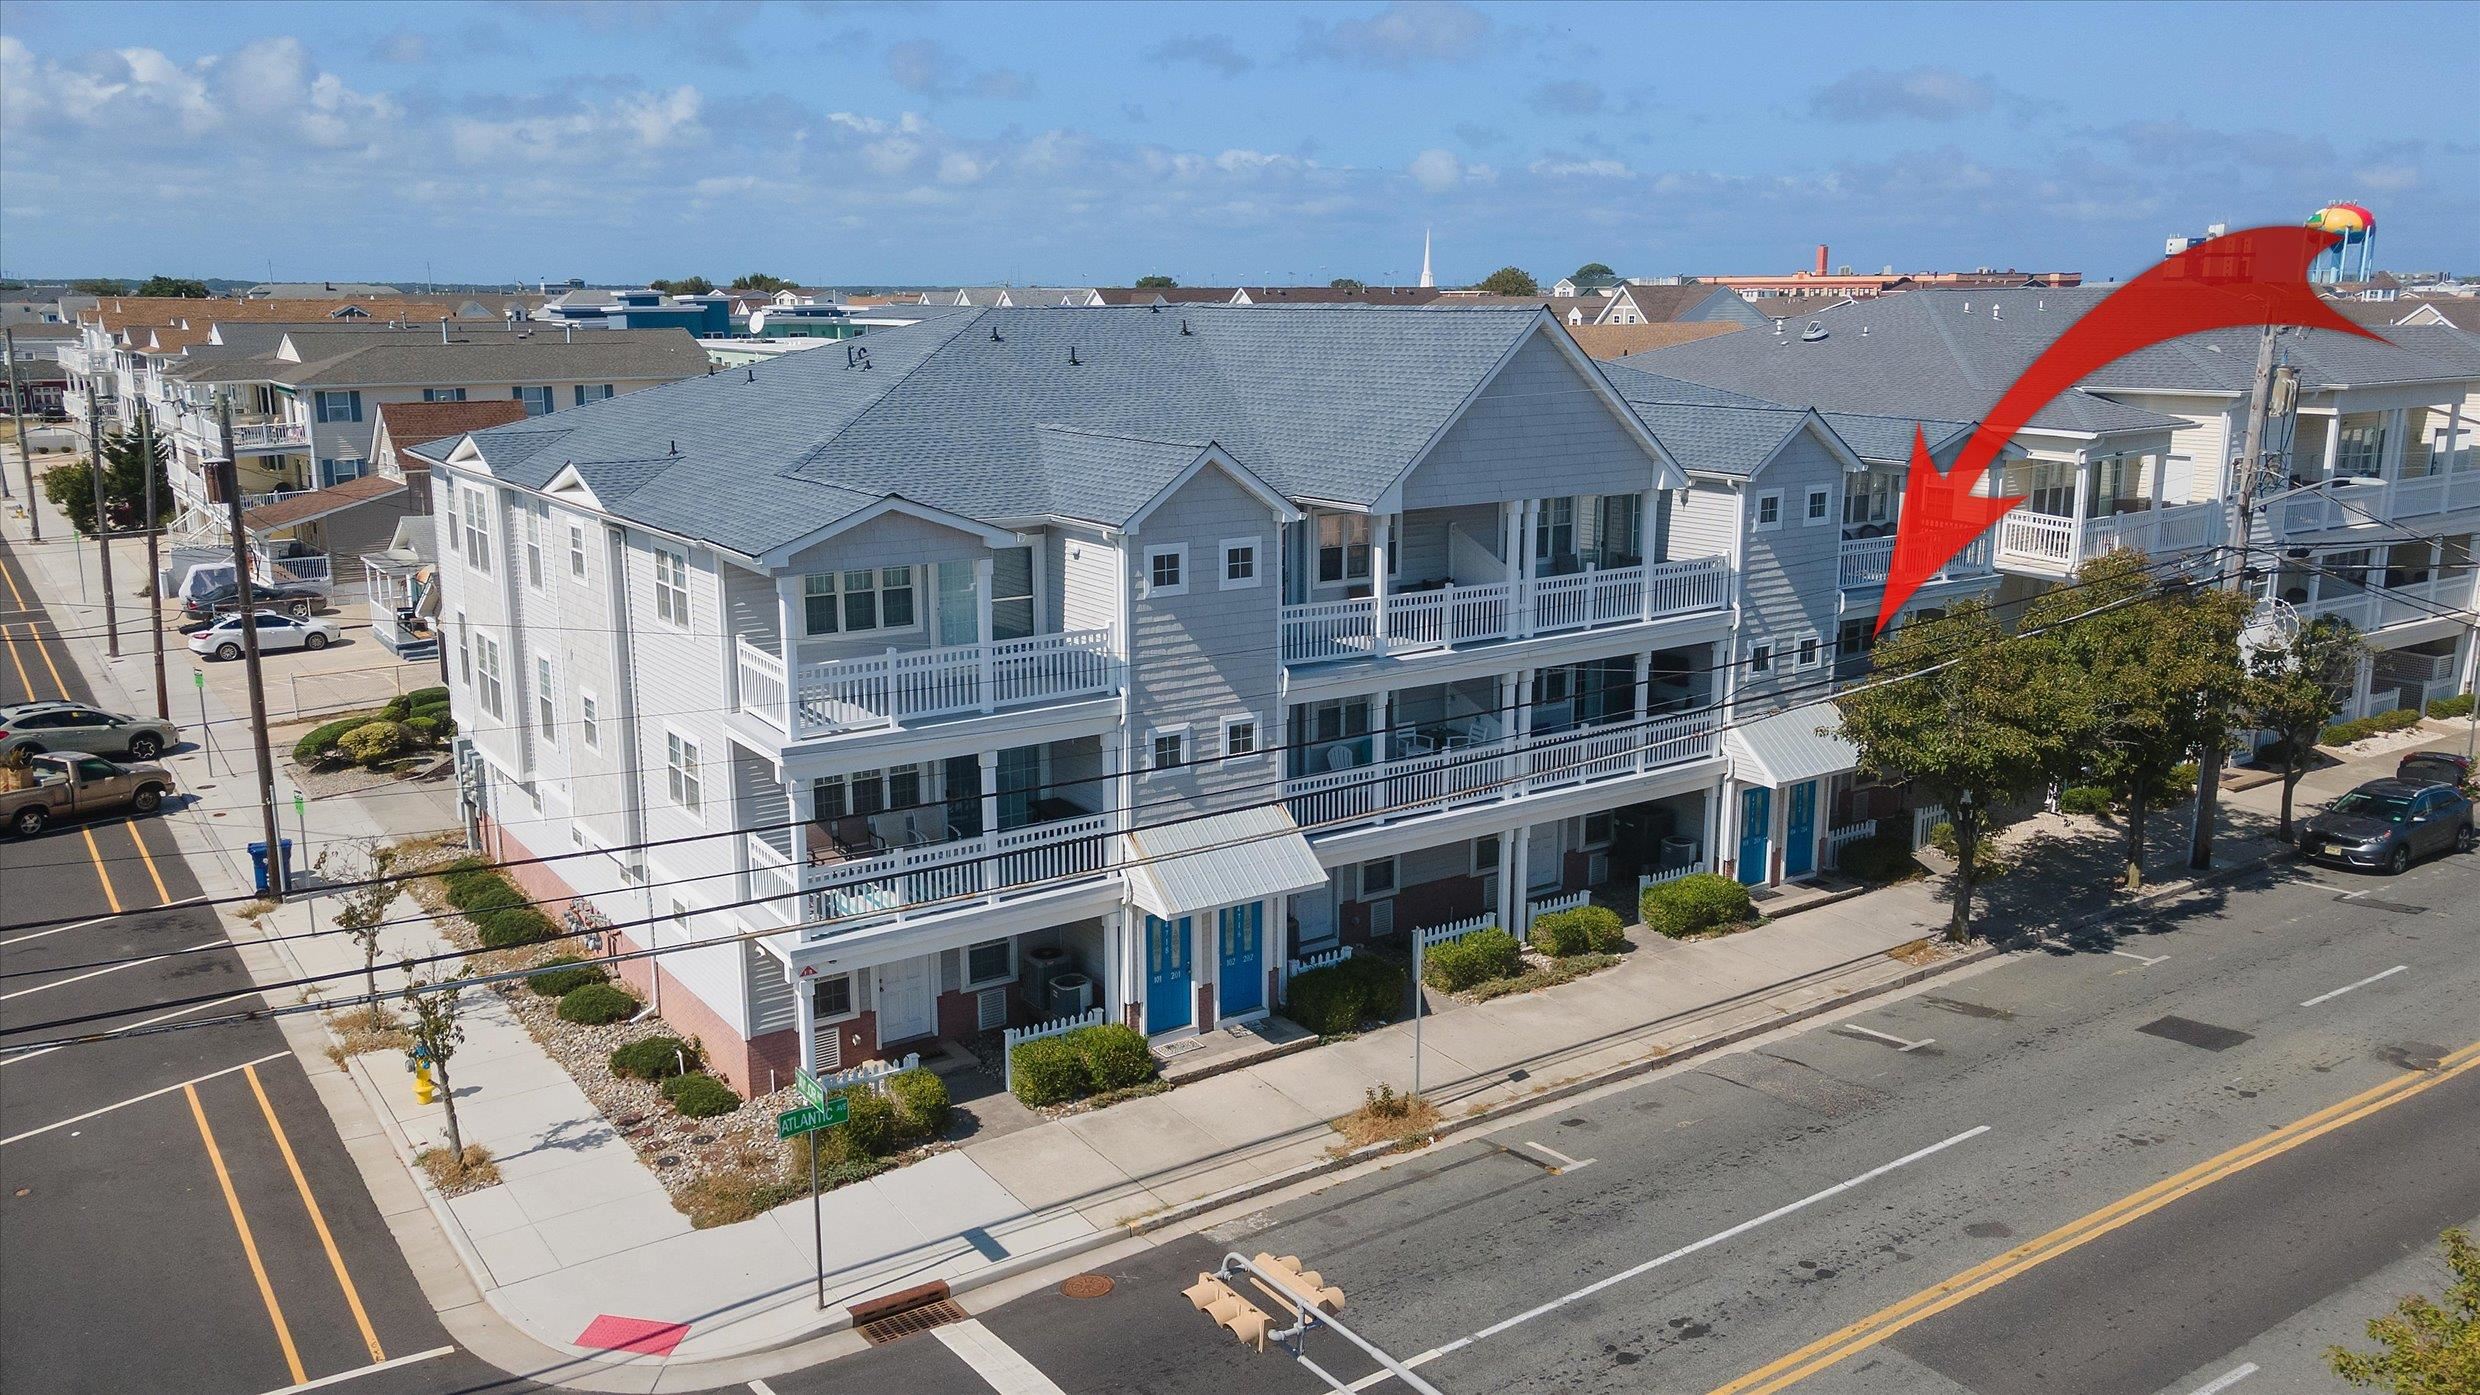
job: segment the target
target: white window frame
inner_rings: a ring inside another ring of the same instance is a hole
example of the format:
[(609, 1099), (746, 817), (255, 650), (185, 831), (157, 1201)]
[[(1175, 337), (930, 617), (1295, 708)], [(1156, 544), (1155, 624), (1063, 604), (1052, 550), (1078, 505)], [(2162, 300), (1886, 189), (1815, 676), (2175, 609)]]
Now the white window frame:
[[(552, 414), (556, 408), (556, 396), (551, 386), (513, 385), (512, 398), (523, 405), (526, 417), (530, 418)], [(542, 407), (540, 411), (533, 410), (537, 402)]]
[[(1371, 542), (1374, 531), (1368, 514), (1336, 510), (1322, 510), (1313, 513), (1309, 530), (1310, 572), (1312, 586), (1345, 586), (1371, 580)], [(1323, 572), (1323, 556), (1330, 551), (1338, 556), (1338, 575), (1329, 578)], [(1326, 537), (1330, 520), (1333, 524), (1334, 540), (1329, 542)]]
[(591, 402), (609, 399), (615, 395), (614, 385), (607, 383), (602, 384), (578, 384), (573, 387), (574, 405), (581, 406)]
[[(823, 974), (804, 981), (806, 991), (810, 992), (813, 1009), (813, 1024), (818, 1025), (839, 1024), (853, 1019), (859, 1015), (859, 995), (855, 974), (847, 973)], [(845, 1009), (839, 1013), (830, 1014), (818, 1012), (816, 1008), (816, 989), (836, 980), (845, 984)]]
[[(688, 560), (686, 553), (654, 544), (650, 549), (653, 554), (653, 589), (657, 619), (677, 629), (687, 629), (689, 620)], [(667, 562), (675, 575), (666, 577)]]
[(1750, 675), (1771, 675), (1775, 670), (1775, 644), (1770, 640), (1761, 640), (1750, 643), (1747, 653), (1747, 670)]
[(581, 739), (586, 749), (599, 751), (599, 699), (592, 690), (579, 689)]
[[(1357, 865), (1355, 872), (1355, 884), (1361, 901), (1394, 896), (1400, 893), (1401, 887), (1399, 863), (1397, 857), (1389, 856), (1365, 861)], [(1371, 889), (1369, 873), (1372, 867), (1386, 867), (1387, 886), (1375, 889)]]
[[(1146, 547), (1143, 551), (1143, 568), (1140, 578), (1140, 594), (1150, 598), (1168, 598), (1187, 594), (1190, 576), (1188, 544), (1181, 543)], [(1155, 562), (1164, 556), (1176, 559), (1179, 583), (1161, 586), (1155, 582)]]
[[(1185, 768), (1194, 763), (1195, 754), (1193, 750), (1191, 725), (1184, 723), (1153, 728), (1148, 731), (1145, 749), (1148, 771), (1171, 771)], [(1159, 758), (1160, 743), (1167, 739), (1178, 741), (1180, 754), (1177, 763), (1165, 764)]]
[[(1224, 591), (1256, 588), (1261, 585), (1264, 570), (1263, 563), (1265, 552), (1262, 538), (1256, 537), (1224, 538), (1219, 545), (1221, 565), (1218, 575), (1219, 588)], [(1235, 553), (1244, 551), (1248, 554), (1249, 575), (1235, 580), (1230, 574)]]
[[(1783, 492), (1779, 490), (1759, 491), (1754, 495), (1750, 517), (1752, 532), (1771, 532), (1779, 530), (1782, 525), (1782, 512)], [(1769, 503), (1772, 507), (1773, 521), (1767, 522), (1765, 517)]]
[(487, 634), (476, 634), (474, 640), (477, 658), (475, 687), (480, 705), (495, 721), (504, 721), (505, 674), (499, 644)]
[[(1470, 856), (1470, 874), (1477, 877), (1493, 875), (1499, 871), (1501, 855), (1498, 845), (1503, 835), (1489, 834), (1473, 838), (1468, 845)], [(1485, 844), (1491, 846), (1490, 855), (1485, 859), (1482, 851)]]
[[(963, 982), (962, 992), (975, 992), (1017, 981), (1019, 976), (1017, 950), (1014, 938), (1002, 936), (996, 939), (972, 943), (960, 948), (959, 974)], [(998, 943), (1007, 951), (1007, 972), (1000, 978), (976, 979), (971, 976), (972, 958), (974, 950)]]
[(1820, 636), (1812, 631), (1796, 637), (1792, 646), (1793, 664), (1796, 671), (1806, 671), (1821, 667), (1826, 646)]
[(547, 746), (556, 747), (557, 712), (556, 699), (556, 672), (553, 661), (547, 653), (539, 652), (535, 656), (535, 735)]
[[(1256, 714), (1248, 713), (1222, 718), (1220, 725), (1218, 748), (1224, 763), (1255, 759), (1265, 754), (1262, 738), (1264, 726)], [(1239, 752), (1233, 751), (1233, 733), (1237, 728), (1249, 728), (1250, 750)]]
[(588, 575), (587, 552), (583, 524), (571, 520), (567, 525), (570, 573), (574, 579), (585, 580)]
[[(907, 564), (894, 566), (860, 567), (807, 574), (802, 577), (801, 626), (806, 637), (831, 637), (839, 635), (896, 634), (920, 630), (924, 624), (924, 585), (926, 568)], [(847, 599), (863, 592), (847, 589), (846, 577), (868, 575), (873, 624), (857, 627), (849, 625)], [(911, 619), (901, 624), (889, 624), (886, 620), (886, 599), (890, 592), (901, 590), (910, 596)], [(832, 624), (823, 630), (812, 625), (811, 600), (827, 600)], [(892, 587), (888, 581), (890, 573), (904, 573), (904, 585)], [(826, 589), (812, 590), (812, 582), (827, 582)]]
[(465, 534), (464, 556), (467, 563), (472, 569), (487, 575), (491, 570), (490, 524), (488, 490), (466, 487), (459, 490)]
[(1811, 526), (1833, 522), (1832, 513), (1832, 489), (1824, 487), (1811, 487), (1806, 490), (1802, 526)]
[(696, 739), (668, 726), (665, 730), (666, 780), (666, 796), (675, 807), (703, 819), (703, 784), (700, 747)]
[(525, 558), (527, 582), (532, 589), (541, 591), (546, 585), (542, 533), (548, 509), (538, 501), (520, 500), (521, 534)]
[(426, 403), (462, 403), (467, 401), (467, 389), (463, 387), (424, 387), (422, 401)]
[(471, 648), (471, 637), (465, 611), (460, 608), (455, 614), (455, 623), (461, 680), (462, 684), (470, 689), (474, 686), (474, 672)]

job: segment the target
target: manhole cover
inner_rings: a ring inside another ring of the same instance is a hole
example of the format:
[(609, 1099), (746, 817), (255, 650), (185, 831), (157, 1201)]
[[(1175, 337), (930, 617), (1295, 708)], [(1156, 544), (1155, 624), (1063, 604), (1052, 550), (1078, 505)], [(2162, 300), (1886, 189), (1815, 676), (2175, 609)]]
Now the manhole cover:
[(1090, 1299), (1105, 1296), (1112, 1292), (1115, 1286), (1114, 1281), (1107, 1276), (1089, 1273), (1072, 1276), (1060, 1284), (1059, 1291), (1065, 1297), (1076, 1299)]

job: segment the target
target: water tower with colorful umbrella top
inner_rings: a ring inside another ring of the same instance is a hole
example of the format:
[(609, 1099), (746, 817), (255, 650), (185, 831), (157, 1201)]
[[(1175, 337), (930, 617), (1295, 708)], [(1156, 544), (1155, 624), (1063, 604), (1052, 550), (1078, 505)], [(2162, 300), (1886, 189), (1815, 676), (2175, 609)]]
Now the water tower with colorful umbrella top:
[[(2311, 269), (2311, 279), (2322, 283), (2365, 282), (2373, 273), (2373, 214), (2363, 205), (2337, 201), (2320, 208), (2305, 221), (2307, 226), (2338, 235), (2341, 240), (2331, 249), (2319, 257)], [(2356, 253), (2357, 275), (2350, 274)]]

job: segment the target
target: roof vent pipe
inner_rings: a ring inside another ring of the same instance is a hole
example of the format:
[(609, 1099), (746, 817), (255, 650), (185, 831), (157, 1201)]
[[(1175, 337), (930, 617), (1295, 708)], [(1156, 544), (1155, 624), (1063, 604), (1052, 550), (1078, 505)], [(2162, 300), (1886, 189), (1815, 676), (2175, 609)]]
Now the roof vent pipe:
[(754, 365), (746, 370), (747, 374), (745, 381), (752, 384), (755, 382)]
[(1070, 366), (1081, 366), (1081, 362), (1077, 355), (1076, 347), (1072, 345), (1069, 352), (1068, 362)]
[(1192, 335), (1192, 331), (1188, 320), (1183, 318), (1181, 324), (1181, 336), (1188, 337)]
[(1991, 309), (1992, 318), (1993, 322), (2002, 322), (2003, 318), (2002, 313), (2002, 305), (1993, 303)]

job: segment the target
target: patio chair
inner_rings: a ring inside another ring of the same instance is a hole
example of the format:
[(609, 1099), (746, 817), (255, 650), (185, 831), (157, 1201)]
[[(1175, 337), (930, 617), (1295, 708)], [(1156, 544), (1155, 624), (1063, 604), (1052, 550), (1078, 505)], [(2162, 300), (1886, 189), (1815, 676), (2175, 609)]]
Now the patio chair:
[(838, 852), (847, 859), (869, 856), (887, 851), (888, 844), (874, 829), (867, 815), (853, 814), (832, 820), (827, 825), (828, 836)]

